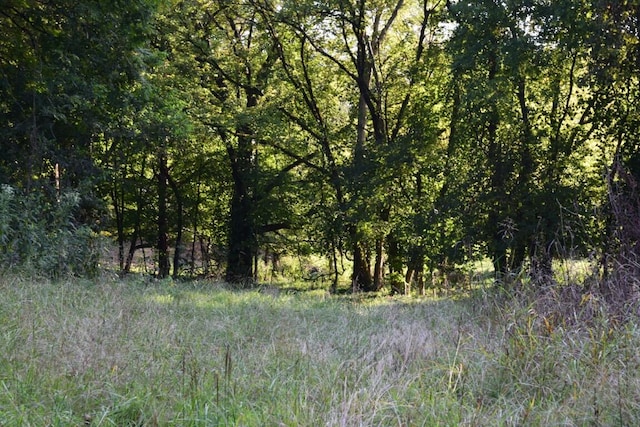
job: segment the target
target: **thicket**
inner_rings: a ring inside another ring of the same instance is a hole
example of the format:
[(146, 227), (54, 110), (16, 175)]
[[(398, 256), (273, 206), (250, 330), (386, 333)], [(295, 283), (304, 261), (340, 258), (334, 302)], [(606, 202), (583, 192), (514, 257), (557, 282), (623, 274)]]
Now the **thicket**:
[(99, 273), (103, 246), (100, 236), (87, 225), (79, 222), (76, 217), (80, 207), (80, 195), (76, 192), (64, 192), (52, 201), (46, 201), (42, 193), (26, 193), (10, 186), (4, 184), (0, 189), (0, 267), (4, 270), (18, 270), (33, 275), (42, 275), (53, 278), (68, 276), (94, 276)]

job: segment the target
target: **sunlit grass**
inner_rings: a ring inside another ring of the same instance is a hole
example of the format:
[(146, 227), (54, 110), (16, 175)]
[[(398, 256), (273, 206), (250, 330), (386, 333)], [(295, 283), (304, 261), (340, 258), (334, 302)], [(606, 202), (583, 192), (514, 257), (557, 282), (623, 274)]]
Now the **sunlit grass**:
[(554, 260), (553, 267), (555, 278), (559, 283), (583, 283), (587, 277), (593, 275), (595, 267), (594, 265), (594, 261), (586, 258), (575, 258), (577, 259), (568, 258), (566, 259)]
[(640, 360), (635, 350), (640, 344), (640, 332), (634, 323), (618, 328), (603, 319), (587, 327), (546, 329), (538, 314), (523, 301), (496, 301), (488, 288), (471, 298), (445, 299), (352, 295), (333, 296), (321, 289), (300, 292), (301, 286), (282, 287), (262, 286), (249, 290), (236, 290), (211, 282), (178, 283), (143, 279), (53, 282), (6, 276), (0, 282), (0, 426), (157, 425), (203, 426), (232, 425), (252, 426), (461, 425), (635, 425), (640, 419)]

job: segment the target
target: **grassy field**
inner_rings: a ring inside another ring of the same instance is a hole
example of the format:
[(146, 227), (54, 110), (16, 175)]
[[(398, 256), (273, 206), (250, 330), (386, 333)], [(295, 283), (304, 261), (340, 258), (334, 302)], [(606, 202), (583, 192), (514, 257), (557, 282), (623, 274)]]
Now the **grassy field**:
[(552, 323), (522, 301), (506, 300), (491, 290), (480, 289), (472, 296), (455, 299), (430, 299), (351, 296), (331, 296), (322, 291), (284, 291), (271, 287), (242, 292), (206, 282), (184, 284), (149, 281), (140, 278), (53, 282), (5, 276), (0, 281), (0, 426), (362, 426), (615, 425), (640, 425), (640, 332), (636, 324), (613, 327), (606, 320), (594, 321), (590, 326), (565, 328), (557, 318)]

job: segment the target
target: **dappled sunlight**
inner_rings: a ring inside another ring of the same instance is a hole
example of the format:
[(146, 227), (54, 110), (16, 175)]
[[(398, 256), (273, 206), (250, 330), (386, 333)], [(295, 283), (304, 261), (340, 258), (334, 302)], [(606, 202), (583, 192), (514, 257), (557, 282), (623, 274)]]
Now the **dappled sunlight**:
[(241, 290), (218, 288), (209, 289), (205, 288), (194, 290), (192, 285), (172, 284), (167, 290), (165, 285), (149, 290), (142, 297), (147, 301), (161, 306), (186, 307), (201, 309), (229, 309), (233, 307), (248, 306), (268, 307), (272, 309), (289, 309), (298, 310), (306, 308), (325, 307), (328, 303), (365, 314), (370, 310), (378, 308), (383, 309), (398, 306), (408, 306), (446, 304), (452, 299), (468, 298), (470, 294), (466, 291), (453, 290), (447, 293), (439, 293), (429, 292), (424, 296), (390, 295), (383, 293), (362, 293), (333, 295), (326, 291), (317, 289), (313, 290), (293, 291), (273, 286), (264, 287), (248, 290)]
[(210, 291), (202, 290), (180, 289), (177, 285), (170, 292), (166, 292), (162, 289), (157, 290), (160, 293), (151, 293), (144, 296), (148, 301), (162, 305), (187, 306), (203, 309), (230, 308), (235, 306), (252, 305), (260, 305), (279, 306), (284, 307), (290, 304), (294, 296), (285, 294), (273, 296), (262, 293), (256, 290), (212, 290)]
[(154, 302), (161, 304), (168, 304), (173, 303), (175, 299), (173, 295), (167, 294), (159, 294), (155, 295), (147, 296), (148, 299)]

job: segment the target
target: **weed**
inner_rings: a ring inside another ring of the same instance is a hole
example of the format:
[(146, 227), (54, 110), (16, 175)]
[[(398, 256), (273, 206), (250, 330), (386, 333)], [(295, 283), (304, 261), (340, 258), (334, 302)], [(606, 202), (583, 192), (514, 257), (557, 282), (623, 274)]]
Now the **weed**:
[(0, 280), (0, 312), (0, 425), (128, 425), (132, 426), (281, 425), (548, 425), (635, 425), (640, 419), (640, 358), (634, 350), (640, 345), (640, 332), (634, 322), (616, 324), (599, 315), (582, 328), (569, 327), (529, 298), (517, 299), (488, 289), (457, 300), (412, 299), (405, 297), (358, 298), (299, 291), (270, 294), (261, 289), (235, 291), (214, 283), (137, 283), (104, 278), (91, 282), (76, 280), (51, 282), (6, 276)]

